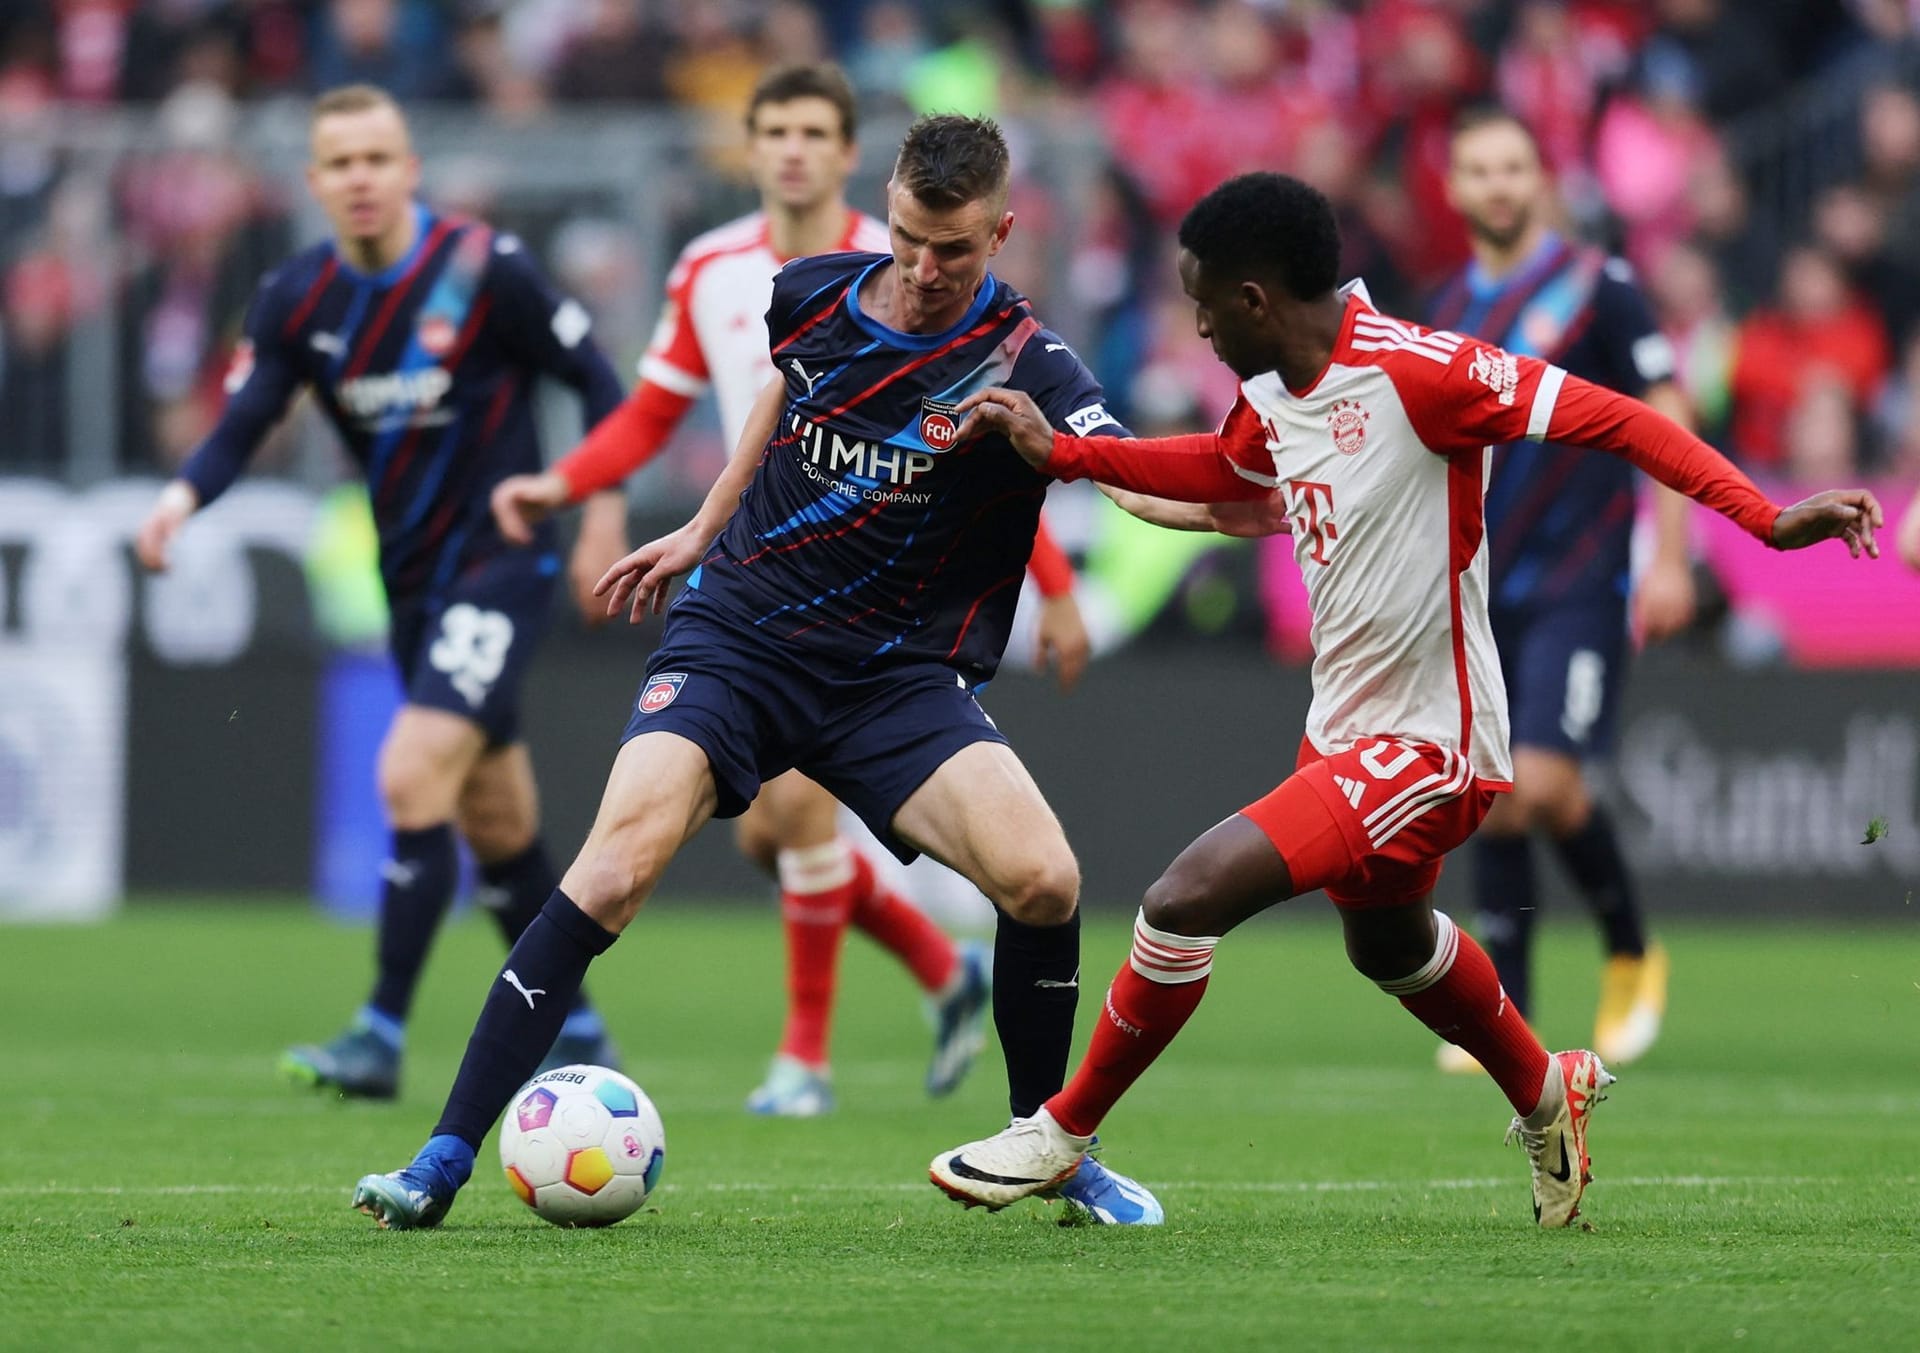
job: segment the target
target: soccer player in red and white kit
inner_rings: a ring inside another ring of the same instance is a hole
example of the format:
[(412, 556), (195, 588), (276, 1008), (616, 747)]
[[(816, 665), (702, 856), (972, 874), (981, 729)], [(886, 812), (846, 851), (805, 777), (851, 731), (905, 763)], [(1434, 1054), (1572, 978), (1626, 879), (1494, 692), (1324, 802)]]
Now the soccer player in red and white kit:
[[(762, 199), (762, 209), (701, 235), (684, 248), (667, 282), (667, 301), (630, 397), (586, 441), (543, 474), (517, 476), (497, 486), (493, 508), (504, 533), (516, 539), (557, 508), (585, 501), (581, 533), (569, 571), (584, 614), (605, 616), (592, 586), (628, 549), (621, 481), (664, 449), (687, 410), (711, 386), (729, 447), (736, 445), (754, 400), (773, 378), (765, 317), (774, 275), (789, 259), (849, 251), (885, 252), (891, 248), (886, 224), (848, 206), (844, 189), (857, 161), (855, 94), (838, 67), (816, 64), (774, 69), (757, 84), (746, 111), (749, 167)], [(956, 1087), (983, 1045), (992, 951), (979, 943), (956, 946), (936, 924), (885, 885), (874, 865), (841, 833), (838, 802), (810, 779), (791, 771), (769, 782), (735, 827), (740, 851), (778, 879), (787, 945), (788, 1008), (783, 1034), (765, 1081), (747, 1097), (755, 1113), (805, 1118), (833, 1106), (828, 1050), (839, 947), (847, 924), (854, 924), (901, 960), (930, 999), (936, 1043), (925, 1081), (929, 1095), (944, 1095)], [(1063, 685), (1073, 684), (1091, 649), (1072, 594), (1072, 567), (1043, 528), (1030, 568), (1041, 595), (1040, 652), (1056, 661)]]
[(1278, 901), (1323, 888), (1339, 910), (1350, 961), (1432, 1030), (1476, 1056), (1514, 1107), (1512, 1131), (1529, 1152), (1537, 1222), (1559, 1228), (1574, 1219), (1588, 1177), (1587, 1120), (1611, 1076), (1592, 1051), (1547, 1052), (1503, 992), (1486, 953), (1430, 902), (1442, 857), (1470, 836), (1511, 776), (1506, 703), (1487, 613), (1487, 553), (1481, 519), (1489, 444), (1546, 439), (1620, 454), (1663, 483), (1723, 513), (1770, 547), (1795, 550), (1832, 538), (1875, 557), (1881, 507), (1863, 490), (1825, 492), (1781, 510), (1710, 447), (1638, 402), (1462, 334), (1427, 329), (1377, 313), (1358, 282), (1336, 289), (1340, 239), (1329, 203), (1307, 184), (1276, 174), (1247, 174), (1215, 188), (1181, 223), (1179, 271), (1201, 334), (1242, 381), (1238, 402), (1216, 434), (1137, 441), (1057, 435), (1025, 397), (997, 388), (970, 396), (962, 434), (1004, 433), (1029, 462), (1062, 479), (1085, 477), (1168, 502), (1128, 505), (1172, 526), (1244, 530), (1252, 519), (1290, 527), (1313, 609), (1313, 700), (1294, 775), (1195, 840), (1146, 892), (1128, 962), (1117, 972), (1078, 1074), (1035, 1115), (934, 1159), (932, 1180), (959, 1201), (999, 1207), (1072, 1176), (1104, 1115), (1170, 1042), (1201, 1000), (1219, 936)]

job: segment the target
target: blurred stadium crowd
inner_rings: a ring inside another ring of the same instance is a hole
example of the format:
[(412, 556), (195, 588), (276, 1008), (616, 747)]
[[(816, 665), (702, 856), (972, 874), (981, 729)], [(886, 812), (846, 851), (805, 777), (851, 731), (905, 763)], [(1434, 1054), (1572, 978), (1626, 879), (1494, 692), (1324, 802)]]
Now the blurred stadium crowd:
[[(1612, 244), (1641, 270), (1709, 437), (1750, 467), (1829, 484), (1859, 473), (1920, 477), (1920, 0), (793, 0), (6, 0), (0, 27), (0, 472), (62, 473), (71, 454), (71, 402), (86, 390), (71, 363), (112, 360), (122, 405), (113, 469), (137, 474), (176, 465), (218, 410), (221, 372), (255, 279), (305, 235), (294, 177), (268, 172), (242, 143), (256, 113), (347, 81), (375, 81), (411, 104), (446, 103), (482, 126), (533, 127), (561, 112), (679, 120), (706, 153), (686, 163), (671, 247), (744, 206), (733, 146), (747, 90), (768, 64), (829, 56), (844, 63), (878, 121), (932, 108), (995, 112), (1022, 143), (1072, 127), (1104, 151), (1091, 191), (1068, 204), (1050, 176), (1029, 170), (1013, 203), (1032, 239), (1067, 234), (1069, 267), (1012, 251), (1002, 271), (1042, 300), (1069, 295), (1085, 330), (1073, 335), (1138, 428), (1190, 427), (1223, 411), (1233, 380), (1197, 342), (1169, 260), (1172, 225), (1218, 179), (1249, 168), (1279, 168), (1316, 182), (1340, 209), (1353, 271), (1388, 309), (1417, 314), (1425, 291), (1466, 256), (1466, 236), (1444, 202), (1447, 128), (1461, 105), (1496, 97), (1533, 125), (1557, 176), (1569, 228)], [(608, 345), (630, 355), (644, 340), (664, 259), (637, 257), (616, 222), (585, 208), (534, 233), (551, 266), (599, 308)], [(118, 117), (150, 133), (105, 173), (81, 173), (71, 130)], [(111, 298), (118, 338), (89, 358), (68, 339)]]

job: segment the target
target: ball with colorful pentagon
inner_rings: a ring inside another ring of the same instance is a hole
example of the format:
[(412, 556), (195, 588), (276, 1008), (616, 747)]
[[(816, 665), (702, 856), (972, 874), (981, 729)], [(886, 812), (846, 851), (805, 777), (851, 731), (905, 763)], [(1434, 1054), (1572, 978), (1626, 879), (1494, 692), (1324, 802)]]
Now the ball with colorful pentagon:
[(560, 1226), (605, 1226), (620, 1221), (639, 1209), (658, 1185), (665, 1157), (665, 1135), (659, 1114), (643, 1090), (626, 1076), (602, 1066), (573, 1065), (546, 1072), (526, 1084), (512, 1097), (500, 1126), (500, 1149), (503, 1172), (515, 1195), (546, 1220)]

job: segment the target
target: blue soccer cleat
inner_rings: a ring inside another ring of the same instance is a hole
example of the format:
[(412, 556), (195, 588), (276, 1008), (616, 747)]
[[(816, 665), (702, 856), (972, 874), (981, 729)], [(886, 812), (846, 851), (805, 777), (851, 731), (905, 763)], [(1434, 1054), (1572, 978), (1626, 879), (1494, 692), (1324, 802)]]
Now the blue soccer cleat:
[(958, 1086), (986, 1043), (985, 1022), (991, 999), (992, 950), (978, 941), (969, 941), (959, 946), (960, 979), (952, 993), (930, 1004), (929, 1011), (936, 1030), (934, 1050), (924, 1082), (927, 1094), (937, 1098), (949, 1094)]
[(1152, 1192), (1136, 1181), (1109, 1169), (1089, 1153), (1072, 1177), (1046, 1195), (1059, 1198), (1066, 1206), (1061, 1225), (1161, 1225), (1164, 1221), (1164, 1209)]
[(358, 1023), (325, 1045), (299, 1045), (284, 1052), (280, 1062), (282, 1074), (298, 1084), (332, 1089), (342, 1096), (387, 1100), (397, 1096), (400, 1061), (400, 1051), (363, 1022)]
[(442, 1223), (459, 1190), (471, 1175), (473, 1152), (465, 1143), (451, 1137), (432, 1137), (406, 1168), (385, 1174), (364, 1175), (353, 1190), (352, 1206), (376, 1219), (382, 1230), (431, 1229)]

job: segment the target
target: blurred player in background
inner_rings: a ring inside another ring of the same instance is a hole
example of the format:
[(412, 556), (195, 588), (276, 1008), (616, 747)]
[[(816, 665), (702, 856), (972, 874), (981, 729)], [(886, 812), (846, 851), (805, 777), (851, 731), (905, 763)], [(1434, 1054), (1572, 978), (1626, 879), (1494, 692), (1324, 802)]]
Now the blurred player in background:
[[(581, 533), (570, 572), (586, 613), (605, 615), (591, 588), (626, 550), (624, 497), (610, 489), (662, 451), (695, 399), (712, 385), (729, 448), (735, 447), (755, 397), (774, 376), (764, 319), (776, 271), (793, 258), (851, 251), (888, 250), (887, 225), (848, 206), (844, 189), (857, 161), (855, 94), (838, 68), (822, 64), (775, 69), (759, 81), (746, 112), (749, 163), (763, 208), (707, 233), (685, 247), (669, 279), (666, 305), (631, 396), (584, 444), (543, 474), (508, 478), (494, 492), (495, 514), (508, 537), (520, 540), (557, 507), (585, 501)], [(886, 886), (878, 870), (839, 829), (839, 805), (825, 790), (795, 770), (769, 781), (735, 826), (741, 853), (778, 880), (786, 938), (788, 1010), (780, 1044), (765, 1081), (747, 1099), (751, 1112), (810, 1117), (833, 1107), (828, 1047), (839, 947), (849, 921), (890, 951), (907, 967), (930, 1000), (936, 1044), (925, 1082), (929, 1095), (944, 1095), (956, 1086), (983, 1045), (991, 953), (982, 945), (955, 946), (937, 925)], [(1058, 661), (1063, 685), (1073, 684), (1090, 650), (1073, 598), (1071, 568), (1042, 527), (1031, 568), (1043, 594), (1040, 648)]]
[(1897, 543), (1900, 557), (1912, 568), (1920, 572), (1920, 491), (1917, 491), (1908, 506), (1898, 526)]
[(1202, 336), (1241, 381), (1240, 398), (1217, 433), (1149, 440), (1056, 434), (1041, 410), (1021, 392), (989, 388), (968, 397), (964, 429), (1008, 437), (1027, 462), (1063, 480), (1090, 476), (1134, 493), (1220, 508), (1164, 506), (1162, 524), (1198, 529), (1239, 526), (1264, 513), (1276, 530), (1288, 518), (1313, 609), (1313, 699), (1295, 773), (1275, 790), (1199, 836), (1146, 892), (1129, 959), (1114, 978), (1079, 1072), (1038, 1114), (933, 1159), (932, 1181), (959, 1201), (1000, 1207), (1074, 1174), (1099, 1122), (1183, 1027), (1203, 996), (1219, 936), (1279, 901), (1323, 888), (1339, 909), (1350, 962), (1435, 1033), (1473, 1053), (1513, 1105), (1512, 1130), (1530, 1158), (1536, 1220), (1552, 1228), (1572, 1221), (1588, 1178), (1587, 1119), (1611, 1076), (1591, 1050), (1548, 1053), (1503, 991), (1488, 955), (1431, 904), (1442, 856), (1464, 842), (1511, 783), (1506, 707), (1489, 616), (1488, 543), (1482, 507), (1489, 445), (1548, 439), (1611, 451), (1726, 515), (1763, 542), (1787, 550), (1834, 538), (1871, 555), (1881, 509), (1868, 492), (1827, 492), (1782, 511), (1713, 449), (1643, 405), (1539, 361), (1454, 333), (1419, 328), (1375, 311), (1359, 282), (1336, 289), (1341, 244), (1331, 205), (1312, 187), (1276, 174), (1249, 174), (1220, 185), (1180, 225), (1180, 273)]
[[(327, 1044), (290, 1049), (283, 1064), (295, 1077), (352, 1095), (390, 1099), (397, 1091), (404, 1032), (419, 973), (457, 885), (456, 831), (479, 862), (483, 901), (511, 945), (544, 903), (557, 878), (539, 835), (538, 802), (529, 756), (518, 732), (520, 683), (549, 618), (559, 561), (552, 527), (539, 529), (525, 548), (504, 541), (488, 513), (489, 492), (504, 476), (540, 467), (532, 396), (539, 376), (552, 375), (577, 391), (588, 426), (619, 405), (620, 382), (590, 337), (587, 312), (551, 288), (517, 239), (476, 222), (441, 217), (415, 199), (421, 173), (401, 110), (384, 91), (352, 85), (323, 94), (312, 109), (309, 187), (333, 227), (334, 238), (297, 255), (261, 282), (227, 384), (230, 400), (216, 428), (166, 487), (139, 531), (136, 550), (148, 569), (164, 569), (170, 544), (189, 516), (226, 490), (302, 386), (310, 387), (368, 482), (391, 618), (390, 644), (406, 693), (381, 748), (377, 783), (392, 832), (391, 857), (384, 863), (374, 988), (348, 1030)], [(571, 1004), (550, 1053), (560, 1061), (611, 1064), (617, 1056), (584, 994)]]
[[(1611, 752), (1629, 649), (1630, 548), (1635, 515), (1635, 470), (1625, 460), (1551, 442), (1520, 442), (1494, 454), (1486, 504), (1492, 630), (1507, 693), (1513, 749), (1513, 791), (1495, 801), (1473, 842), (1476, 927), (1510, 1000), (1524, 1012), (1532, 1011), (1529, 958), (1538, 905), (1532, 838), (1538, 832), (1550, 842), (1600, 927), (1606, 957), (1592, 1046), (1608, 1064), (1627, 1064), (1644, 1054), (1658, 1034), (1667, 999), (1667, 957), (1660, 945), (1649, 943), (1636, 890), (1609, 815), (1593, 796), (1582, 764)], [(1433, 327), (1472, 335), (1637, 399), (1690, 430), (1692, 412), (1674, 381), (1674, 355), (1624, 261), (1564, 239), (1550, 224), (1551, 187), (1531, 131), (1504, 110), (1485, 108), (1463, 113), (1453, 133), (1447, 193), (1468, 226), (1474, 259), (1438, 295), (1427, 317)], [(1655, 545), (1633, 597), (1634, 619), (1648, 641), (1670, 637), (1691, 622), (1694, 609), (1684, 497), (1656, 483)], [(1443, 1070), (1479, 1070), (1465, 1050), (1444, 1042), (1437, 1052)]]
[[(991, 121), (949, 116), (920, 119), (906, 134), (888, 189), (890, 254), (844, 253), (794, 260), (775, 277), (766, 323), (778, 374), (756, 400), (732, 459), (692, 522), (622, 559), (601, 583), (636, 618), (663, 605), (672, 578), (689, 572), (649, 666), (587, 843), (490, 988), (438, 1126), (407, 1168), (359, 1180), (353, 1203), (393, 1229), (437, 1226), (471, 1174), (476, 1149), (537, 1063), (589, 965), (632, 921), (674, 854), (710, 817), (738, 815), (771, 777), (797, 767), (841, 798), (904, 861), (923, 851), (961, 872), (997, 906), (993, 1009), (1015, 1116), (1032, 1115), (1063, 1081), (1079, 990), (1078, 866), (1058, 822), (1028, 772), (974, 698), (998, 668), (1048, 486), (1001, 438), (956, 444), (958, 401), (988, 384), (1028, 390), (1064, 424), (1122, 432), (1091, 373), (988, 266), (1009, 233), (1007, 144)], [(1088, 1161), (1062, 1191), (1086, 1216), (1110, 1223), (1157, 1224), (1159, 1203), (1136, 1183)]]

